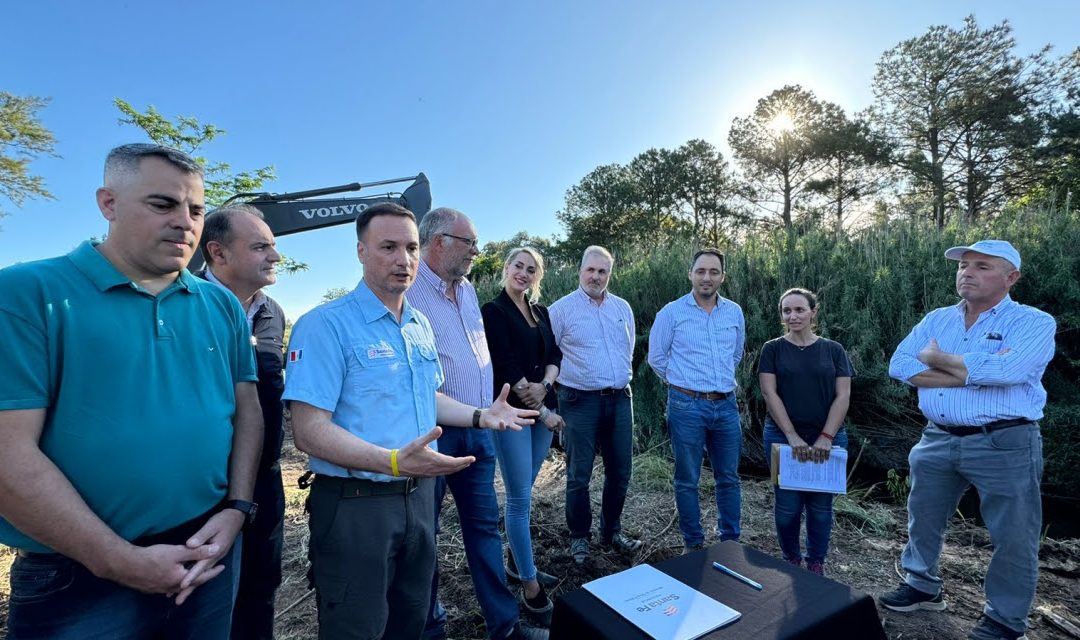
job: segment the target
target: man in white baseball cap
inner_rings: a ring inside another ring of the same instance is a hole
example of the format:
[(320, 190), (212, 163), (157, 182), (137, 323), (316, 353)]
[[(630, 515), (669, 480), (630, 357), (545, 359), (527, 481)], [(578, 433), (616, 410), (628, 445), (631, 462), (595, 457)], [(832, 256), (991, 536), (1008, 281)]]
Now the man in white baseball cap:
[(971, 245), (951, 248), (944, 255), (957, 262), (956, 289), (962, 299), (957, 305), (932, 310), (899, 345), (890, 363), (890, 376), (918, 389), (919, 406), (929, 423), (909, 457), (912, 484), (908, 502), (908, 541), (900, 561), (907, 575), (899, 587), (878, 597), (882, 606), (896, 611), (943, 610), (942, 585), (938, 563), (947, 524), (965, 490), (974, 485), (978, 491), (981, 512), (995, 545), (984, 583), (986, 602), (984, 613), (968, 638), (1023, 638), (1036, 588), (1041, 517), (1040, 482), (1043, 462), (1038, 420), (1043, 416), (1046, 394), (1040, 379), (1054, 352), (1055, 318), (1037, 309), (1014, 302), (1008, 292), (1020, 277), (1021, 258), (1010, 242), (984, 239)]

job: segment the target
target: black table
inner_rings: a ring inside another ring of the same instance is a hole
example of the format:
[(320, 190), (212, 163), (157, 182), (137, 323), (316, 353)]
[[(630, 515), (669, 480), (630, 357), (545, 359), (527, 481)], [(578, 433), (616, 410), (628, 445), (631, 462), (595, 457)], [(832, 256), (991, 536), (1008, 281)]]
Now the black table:
[[(885, 635), (873, 599), (845, 585), (816, 575), (753, 549), (728, 541), (697, 552), (670, 559), (656, 565), (659, 570), (712, 597), (742, 614), (738, 620), (703, 637), (712, 640), (788, 638), (837, 640), (845, 638), (856, 640), (884, 639)], [(556, 599), (551, 630), (551, 640), (599, 639), (604, 638), (623, 640), (649, 639), (647, 635), (582, 587)], [(713, 568), (714, 560), (762, 584), (764, 589), (759, 591)]]

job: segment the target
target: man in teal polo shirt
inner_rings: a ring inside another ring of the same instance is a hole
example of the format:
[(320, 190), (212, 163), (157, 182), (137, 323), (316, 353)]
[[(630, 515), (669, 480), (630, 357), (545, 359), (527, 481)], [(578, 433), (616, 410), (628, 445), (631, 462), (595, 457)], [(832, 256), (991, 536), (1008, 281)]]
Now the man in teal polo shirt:
[(261, 416), (256, 395), (254, 359), (244, 313), (233, 296), (210, 283), (194, 278), (185, 268), (200, 237), (205, 209), (201, 168), (186, 155), (157, 145), (135, 144), (112, 149), (106, 161), (104, 186), (97, 192), (98, 207), (110, 226), (104, 243), (85, 242), (68, 255), (0, 270), (0, 332), (8, 348), (0, 364), (0, 535), (0, 543), (19, 549), (11, 573), (8, 638), (81, 638), (174, 637), (227, 638), (232, 602), (233, 540), (253, 510), (250, 502), (261, 443)]

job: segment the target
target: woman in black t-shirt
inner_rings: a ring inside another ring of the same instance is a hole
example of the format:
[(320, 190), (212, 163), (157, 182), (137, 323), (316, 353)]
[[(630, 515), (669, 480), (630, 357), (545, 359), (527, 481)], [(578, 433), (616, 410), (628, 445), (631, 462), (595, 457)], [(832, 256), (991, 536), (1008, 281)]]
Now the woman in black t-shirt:
[[(844, 421), (849, 404), (851, 380), (854, 373), (846, 352), (839, 343), (817, 336), (813, 330), (818, 309), (816, 297), (808, 290), (796, 288), (782, 293), (779, 306), (781, 319), (787, 331), (784, 335), (763, 345), (759, 363), (759, 383), (768, 408), (763, 437), (767, 455), (773, 443), (790, 445), (798, 460), (821, 462), (828, 460), (832, 447), (848, 447)], [(833, 519), (833, 494), (782, 489), (777, 486), (774, 510), (778, 541), (785, 559), (792, 564), (801, 566), (803, 561), (799, 538), (802, 514), (806, 512), (806, 565), (808, 570), (823, 576)]]

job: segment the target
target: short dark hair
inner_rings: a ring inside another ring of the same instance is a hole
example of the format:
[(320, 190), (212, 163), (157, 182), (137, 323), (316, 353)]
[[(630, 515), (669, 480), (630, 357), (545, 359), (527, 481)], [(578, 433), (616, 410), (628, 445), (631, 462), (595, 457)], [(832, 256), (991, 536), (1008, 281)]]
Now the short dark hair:
[(719, 259), (722, 273), (725, 269), (725, 256), (718, 248), (706, 247), (695, 252), (692, 258), (689, 269), (693, 270), (694, 265), (698, 259), (703, 255), (714, 255)]
[(389, 215), (410, 218), (415, 224), (416, 220), (415, 215), (409, 210), (402, 206), (391, 202), (384, 202), (365, 208), (363, 212), (356, 218), (356, 231), (358, 241), (362, 241), (368, 227), (372, 219), (376, 217)]
[(231, 240), (232, 219), (240, 215), (251, 215), (261, 220), (265, 219), (264, 214), (257, 208), (248, 204), (240, 203), (223, 207), (212, 212), (206, 217), (200, 243), (200, 248), (207, 264), (213, 264), (213, 259), (207, 248), (210, 242), (217, 242), (226, 246)]
[(158, 157), (185, 173), (202, 177), (204, 173), (201, 165), (188, 155), (175, 149), (156, 144), (142, 143), (132, 143), (115, 147), (107, 155), (104, 168), (104, 177), (107, 184), (111, 176), (116, 177), (121, 174), (137, 172), (141, 161), (147, 157)]

